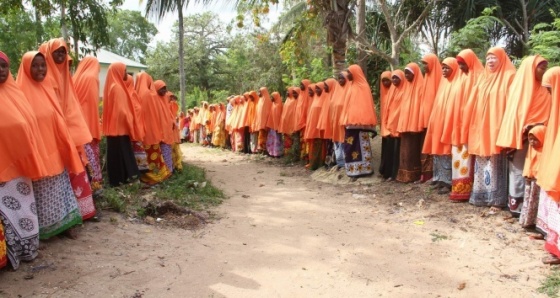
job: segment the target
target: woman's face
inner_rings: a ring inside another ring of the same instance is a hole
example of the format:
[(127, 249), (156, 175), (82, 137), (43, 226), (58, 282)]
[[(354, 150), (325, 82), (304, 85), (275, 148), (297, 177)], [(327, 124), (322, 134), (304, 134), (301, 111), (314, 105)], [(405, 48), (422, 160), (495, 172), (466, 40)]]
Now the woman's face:
[(383, 78), (382, 80), (382, 84), (385, 88), (389, 88), (391, 85), (391, 80), (387, 78)]
[(353, 76), (351, 72), (349, 71), (347, 71), (347, 78), (349, 81), (353, 81)]
[(469, 70), (468, 65), (466, 63), (462, 62), (458, 62), (459, 67), (463, 73), (468, 74)]
[(324, 92), (329, 93), (330, 91), (328, 84), (325, 82), (323, 82), (324, 86)]
[(300, 88), (303, 92), (304, 90), (305, 92), (306, 88), (303, 82), (300, 82)]
[(315, 88), (315, 93), (318, 95), (316, 96), (320, 96), (321, 95), (323, 90), (322, 90), (320, 86), (316, 85)]
[(548, 67), (548, 62), (546, 61), (542, 61), (544, 62), (539, 63), (536, 68), (535, 71), (535, 78), (537, 82), (541, 82), (544, 74), (546, 71)]
[(530, 135), (529, 133), (528, 138), (529, 145), (533, 147), (534, 148), (538, 148), (542, 147), (542, 145), (539, 139), (535, 137), (531, 133)]
[(45, 78), (47, 73), (47, 67), (46, 62), (43, 56), (41, 55), (36, 55), (33, 59), (31, 64), (31, 68), (30, 71), (32, 79), (38, 82), (42, 82)]
[(405, 72), (405, 77), (408, 82), (412, 82), (414, 79), (414, 75), (410, 70), (406, 69), (405, 68), (404, 74)]
[(453, 69), (448, 66), (449, 65), (443, 64), (442, 65), (442, 73), (444, 78), (449, 78), (453, 73)]
[(160, 88), (157, 92), (159, 96), (164, 96), (167, 92), (166, 86), (165, 86), (161, 88)]
[(293, 98), (296, 99), (298, 98), (299, 94), (297, 91), (293, 90), (292, 93)]
[(401, 83), (401, 79), (397, 76), (396, 75), (392, 77), (392, 82), (394, 86), (398, 87)]
[(309, 97), (313, 97), (315, 92), (316, 91), (311, 88), (308, 88), (308, 93)]
[(60, 48), (56, 50), (52, 53), (52, 57), (56, 64), (61, 64), (65, 62), (67, 57), (67, 51), (65, 47), (60, 47)]
[(338, 81), (341, 86), (344, 86), (345, 85), (347, 80), (346, 79), (345, 77), (342, 73), (338, 75)]
[(500, 63), (496, 55), (492, 54), (488, 54), (486, 58), (486, 64), (491, 72), (493, 72), (497, 70), (500, 65)]
[(8, 78), (10, 69), (9, 70), (9, 65), (5, 60), (1, 59), (0, 60), (0, 84), (2, 84), (6, 82)]
[(426, 74), (430, 73), (430, 71), (428, 63), (424, 61), (421, 61), (422, 64), (424, 68), (424, 70)]

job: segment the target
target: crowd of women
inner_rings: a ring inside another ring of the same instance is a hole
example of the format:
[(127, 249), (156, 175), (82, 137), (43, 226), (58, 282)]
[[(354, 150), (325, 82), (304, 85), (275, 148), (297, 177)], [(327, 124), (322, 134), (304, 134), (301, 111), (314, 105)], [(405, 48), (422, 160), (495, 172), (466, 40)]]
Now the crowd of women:
[(266, 87), (228, 98), (227, 102), (209, 105), (205, 102), (181, 117), (182, 138), (188, 141), (245, 153), (262, 153), (275, 157), (290, 153), (292, 158), (305, 160), (307, 169), (314, 170), (325, 164), (345, 169), (347, 175), (354, 178), (373, 174), (371, 136), (375, 137), (378, 123), (382, 138), (379, 174), (384, 180), (405, 183), (429, 183), (433, 190), (448, 196), (452, 202), (468, 202), (476, 206), (490, 207), (482, 212), (490, 216), (507, 207), (526, 229), (534, 228), (546, 237), (546, 248), (552, 255), (542, 260), (546, 263), (560, 263), (558, 237), (560, 230), (560, 161), (552, 152), (560, 152), (559, 124), (560, 118), (560, 67), (548, 68), (547, 60), (537, 55), (525, 58), (517, 70), (503, 48), (496, 47), (488, 50), (484, 67), (472, 49), (467, 49), (440, 62), (435, 54), (424, 55), (420, 65), (411, 62), (403, 70), (385, 71), (380, 78), (380, 118), (378, 122), (371, 90), (361, 68), (354, 64), (335, 78), (315, 83), (303, 79), (300, 85), (288, 88), (286, 99), (283, 103), (278, 92), (269, 93)]
[[(117, 62), (109, 66), (102, 97), (103, 101), (102, 120), (99, 114), (99, 83), (100, 65), (97, 59), (91, 56), (85, 57), (79, 64), (73, 76), (70, 71), (72, 62), (65, 41), (61, 39), (53, 39), (41, 45), (38, 51), (31, 51), (24, 54), (15, 81), (10, 72), (10, 58), (0, 51), (0, 93), (4, 99), (0, 115), (0, 149), (3, 154), (0, 164), (0, 268), (10, 264), (13, 269), (17, 269), (22, 261), (32, 261), (38, 254), (39, 241), (61, 234), (74, 238), (78, 235), (73, 227), (97, 215), (92, 196), (103, 188), (102, 168), (105, 164), (110, 187), (141, 181), (147, 186), (159, 183), (171, 176), (174, 170), (182, 170), (179, 129), (175, 118), (179, 109), (175, 96), (167, 91), (164, 81), (155, 81), (146, 73), (137, 74), (135, 83), (133, 77), (127, 73), (125, 64)], [(106, 156), (100, 156), (100, 144), (103, 135), (106, 142)]]

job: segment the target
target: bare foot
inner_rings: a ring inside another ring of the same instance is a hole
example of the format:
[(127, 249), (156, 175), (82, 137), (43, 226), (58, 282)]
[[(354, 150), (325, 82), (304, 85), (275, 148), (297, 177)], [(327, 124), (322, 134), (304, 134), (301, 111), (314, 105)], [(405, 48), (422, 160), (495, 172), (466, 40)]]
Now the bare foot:
[(543, 264), (548, 264), (552, 265), (555, 264), (560, 264), (560, 259), (554, 255), (550, 254), (548, 257), (544, 257), (542, 260)]

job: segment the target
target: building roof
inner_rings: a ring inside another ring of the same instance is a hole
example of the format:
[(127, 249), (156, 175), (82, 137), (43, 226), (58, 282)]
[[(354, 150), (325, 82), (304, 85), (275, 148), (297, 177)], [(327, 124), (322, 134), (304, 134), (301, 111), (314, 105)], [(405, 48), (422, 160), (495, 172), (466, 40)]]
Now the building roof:
[(107, 65), (111, 64), (115, 62), (121, 62), (125, 64), (126, 66), (138, 68), (142, 69), (146, 69), (149, 68), (145, 65), (127, 58), (121, 56), (111, 52), (104, 49), (99, 49), (96, 54), (96, 56), (100, 64), (107, 64)]

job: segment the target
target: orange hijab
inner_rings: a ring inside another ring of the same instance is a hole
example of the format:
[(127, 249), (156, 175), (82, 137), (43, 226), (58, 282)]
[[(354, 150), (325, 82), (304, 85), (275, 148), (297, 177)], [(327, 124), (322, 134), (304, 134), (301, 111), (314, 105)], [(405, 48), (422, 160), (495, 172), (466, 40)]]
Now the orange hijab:
[(387, 120), (386, 127), (392, 137), (398, 137), (399, 135), (397, 129), (400, 112), (400, 109), (404, 92), (408, 83), (405, 78), (403, 70), (398, 69), (392, 72), (392, 77), (397, 76), (402, 81), (398, 87), (393, 85), (393, 91), (388, 98), (387, 116)]
[(73, 77), (73, 81), (77, 97), (78, 98), (85, 121), (94, 140), (100, 141), (101, 135), (99, 111), (99, 80), (100, 66), (96, 57), (88, 56), (81, 60)]
[(153, 83), (152, 78), (147, 72), (142, 72), (136, 75), (136, 80), (135, 89), (139, 97), (141, 105), (141, 111), (145, 129), (145, 135), (143, 141), (144, 145), (153, 145), (158, 144), (164, 140), (163, 131), (164, 124), (163, 117), (163, 111)]
[(171, 114), (172, 118), (172, 122), (176, 125), (173, 125), (173, 131), (174, 143), (180, 143), (180, 128), (177, 124), (177, 117), (179, 110), (179, 106), (176, 100), (171, 100), (171, 97), (175, 95), (171, 92), (169, 90), (166, 94), (167, 99), (168, 97), (169, 103), (169, 107)]
[(488, 50), (487, 54), (494, 54), (497, 58), (499, 64), (498, 69), (492, 72), (487, 65), (485, 69), (485, 74), (483, 79), (479, 83), (469, 98), (464, 110), (464, 119), (462, 127), (462, 138), (468, 138), (468, 150), (470, 154), (487, 157), (496, 154), (500, 153), (502, 148), (496, 145), (497, 138), (500, 128), (505, 110), (507, 92), (515, 75), (515, 68), (503, 48), (495, 47)]
[(247, 109), (245, 121), (245, 126), (249, 127), (251, 132), (254, 132), (259, 130), (255, 128), (256, 114), (256, 110), (258, 103), (259, 98), (256, 92), (255, 91), (251, 91), (250, 93), (249, 91), (249, 99), (247, 102)]
[(508, 93), (505, 112), (497, 139), (496, 145), (505, 148), (511, 148), (520, 149), (524, 146), (522, 139), (525, 127), (528, 125), (542, 124), (546, 125), (550, 114), (551, 97), (546, 88), (542, 86), (540, 82), (535, 79), (535, 70), (539, 64), (547, 61), (542, 57), (538, 55), (525, 58), (521, 64), (514, 78)]
[(423, 126), (420, 119), (424, 88), (425, 88), (424, 78), (418, 64), (414, 63), (409, 63), (404, 69), (413, 73), (414, 77), (412, 82), (410, 82), (406, 85), (400, 107), (400, 114), (397, 127), (397, 131), (400, 133), (407, 132), (423, 132)]
[(461, 78), (460, 89), (456, 99), (452, 101), (451, 113), (445, 123), (444, 130), (445, 132), (442, 137), (442, 143), (458, 146), (464, 144), (462, 134), (462, 127), (464, 123), (464, 108), (468, 101), (470, 95), (473, 91), (480, 80), (484, 73), (484, 67), (474, 52), (468, 48), (460, 52), (457, 59), (463, 59), (469, 70), (468, 74), (466, 74), (461, 71)]
[[(345, 135), (345, 128), (340, 122), (344, 108), (345, 100), (351, 85), (352, 85), (352, 81), (346, 80), (345, 86), (341, 86), (337, 81), (336, 87), (333, 93), (332, 98), (330, 102), (330, 106), (329, 110), (331, 122), (332, 130), (332, 138), (333, 142), (343, 142)], [(347, 79), (347, 73), (348, 72), (344, 71), (340, 73)]]
[(537, 147), (529, 146), (525, 160), (523, 175), (524, 177), (533, 178), (533, 179), (537, 177), (539, 166), (540, 158), (542, 151), (542, 144), (544, 144), (545, 135), (546, 131), (546, 126), (542, 125), (537, 125), (531, 129), (528, 133), (540, 141), (541, 146)]
[(391, 97), (394, 90), (394, 85), (391, 83), (390, 87), (385, 87), (382, 83), (383, 79), (387, 79), (391, 80), (391, 71), (384, 71), (380, 77), (380, 88), (381, 120), (381, 136), (386, 136), (390, 135), (390, 131), (387, 129), (388, 109), (390, 97)]
[[(156, 91), (156, 95), (159, 100), (159, 105), (162, 110), (163, 120), (163, 137), (164, 135), (163, 143), (170, 145), (175, 142), (175, 131), (176, 127), (174, 118), (169, 107), (169, 101), (167, 93), (163, 96), (157, 95), (157, 91), (166, 86), (165, 82), (161, 80), (155, 80), (154, 83), (154, 87)], [(201, 124), (204, 125), (204, 123)]]
[(442, 72), (441, 65), (438, 58), (435, 54), (430, 53), (423, 57), (422, 61), (426, 62), (428, 70), (424, 77), (424, 87), (423, 96), (424, 98), (422, 102), (421, 118), (420, 120), (424, 129), (428, 128), (428, 125), (439, 86), (442, 76)]
[[(0, 150), (2, 157), (0, 160), (0, 182), (7, 182), (19, 177), (27, 177), (31, 179), (38, 179), (47, 175), (47, 170), (42, 160), (47, 154), (44, 146), (40, 129), (32, 108), (23, 93), (16, 84), (10, 72), (7, 79), (4, 83), (0, 83), (0, 92), (3, 98), (0, 113), (1, 122), (0, 123)], [(9, 64), (9, 60), (3, 52), (0, 52), (0, 59)]]
[(228, 130), (230, 132), (234, 131), (233, 130), (233, 126), (232, 126), (234, 122), (233, 121), (235, 117), (236, 109), (236, 97), (234, 96), (229, 99), (229, 102), (232, 106), (232, 111), (228, 118), (227, 116), (226, 123), (226, 130)]
[(115, 62), (109, 66), (103, 94), (103, 131), (106, 136), (130, 136), (132, 140), (138, 140), (137, 130), (134, 125), (134, 109), (132, 105), (132, 100), (123, 79), (126, 74), (126, 65), (120, 62)]
[(260, 92), (262, 97), (258, 102), (256, 109), (255, 130), (261, 130), (266, 129), (267, 122), (269, 121), (269, 117), (272, 109), (273, 104), (268, 91), (267, 87), (261, 87)]
[(537, 180), (542, 189), (546, 191), (549, 196), (557, 202), (560, 202), (560, 170), (560, 160), (557, 155), (560, 150), (560, 67), (551, 67), (545, 74), (542, 81), (543, 86), (551, 88), (552, 100), (549, 119), (546, 129), (545, 138), (539, 163), (539, 169), (537, 175)]
[(296, 102), (296, 110), (295, 121), (297, 121), (293, 131), (298, 131), (306, 127), (307, 122), (307, 118), (312, 102), (311, 98), (309, 98), (308, 91), (307, 89), (311, 82), (307, 79), (303, 79), (300, 84), (304, 86), (304, 90), (301, 90), (301, 88), (297, 88), (300, 89), (298, 98), (293, 98)]
[(447, 155), (451, 154), (451, 145), (441, 141), (445, 138), (444, 134), (450, 133), (444, 130), (446, 121), (450, 118), (449, 114), (452, 114), (452, 107), (453, 101), (455, 101), (460, 91), (461, 79), (461, 71), (455, 58), (445, 58), (442, 63), (452, 69), (452, 74), (441, 82), (438, 91), (426, 133), (422, 153), (426, 154), (441, 155)]
[(235, 110), (234, 108), (234, 112), (237, 111), (235, 115), (233, 127), (235, 128), (233, 129), (239, 129), (243, 128), (243, 117), (246, 106), (245, 107), (246, 102), (244, 96), (240, 95), (236, 97), (236, 101), (237, 105), (236, 104), (237, 109)]
[(318, 126), (322, 108), (324, 104), (327, 94), (324, 90), (324, 85), (323, 81), (318, 83), (309, 85), (308, 88), (313, 87), (314, 93), (317, 87), (323, 91), (320, 96), (316, 92), (312, 98), (311, 106), (307, 118), (306, 128), (304, 132), (304, 139), (308, 140), (312, 139), (321, 138), (321, 131), (316, 127)]
[(360, 66), (355, 64), (348, 67), (348, 72), (352, 74), (353, 78), (353, 82), (346, 97), (340, 124), (346, 126), (350, 125), (363, 126), (377, 126), (377, 121), (374, 100), (369, 84)]
[[(303, 100), (308, 101), (309, 105), (307, 106), (310, 107), (311, 103), (311, 97), (310, 99), (307, 93), (307, 95), (301, 94), (305, 92), (303, 92), (300, 87), (293, 87), (292, 89), (292, 93), (295, 92), (297, 93), (297, 97), (292, 95), (292, 97), (295, 102), (294, 107), (296, 110), (294, 111), (295, 113), (293, 128), (293, 132), (300, 131), (301, 129), (305, 129), (305, 122), (303, 128), (298, 129), (298, 126), (300, 122), (301, 124), (301, 118), (296, 118), (298, 117), (298, 113), (297, 108), (299, 104), (299, 102)], [(303, 109), (300, 115), (303, 116), (305, 115), (305, 119), (307, 119), (308, 111), (308, 110)], [(302, 131), (301, 136), (303, 136), (303, 132)]]
[(83, 115), (73, 84), (67, 60), (60, 64), (56, 64), (52, 56), (55, 51), (61, 48), (68, 50), (66, 43), (62, 38), (51, 39), (46, 45), (40, 47), (40, 50), (45, 57), (48, 69), (47, 78), (54, 88), (58, 97), (69, 131), (76, 146), (80, 146), (91, 142), (92, 136)]
[(129, 74), (127, 74), (127, 80), (125, 81), (125, 85), (129, 94), (134, 113), (134, 127), (137, 132), (136, 133), (138, 139), (134, 141), (142, 142), (145, 136), (145, 125), (142, 112), (142, 108), (141, 101), (135, 89), (134, 84), (134, 78)]
[(321, 132), (322, 138), (332, 140), (333, 136), (333, 129), (331, 117), (330, 109), (332, 105), (333, 97), (336, 88), (341, 87), (334, 78), (330, 78), (325, 81), (328, 88), (328, 93), (325, 89), (322, 93), (326, 93), (324, 101), (322, 104), (321, 113), (317, 127)]
[(61, 174), (65, 168), (71, 173), (77, 174), (83, 172), (84, 168), (80, 157), (77, 151), (76, 146), (70, 135), (59, 100), (48, 76), (43, 82), (36, 82), (31, 76), (31, 65), (35, 56), (44, 54), (34, 51), (24, 54), (19, 69), (16, 83), (25, 96), (34, 113), (39, 125), (39, 133), (37, 140), (41, 139), (44, 147), (42, 154), (41, 159), (46, 169), (46, 176), (52, 176)]
[(286, 100), (283, 107), (281, 122), (280, 132), (286, 134), (290, 135), (294, 132), (295, 114), (297, 102), (293, 98), (293, 94), (292, 92), (294, 87), (289, 87), (287, 91), (288, 91)]
[(279, 93), (277, 92), (273, 92), (272, 97), (274, 101), (269, 119), (272, 119), (272, 123), (270, 120), (267, 125), (269, 128), (274, 130), (277, 132), (279, 131), (281, 126), (282, 120), (283, 104)]

